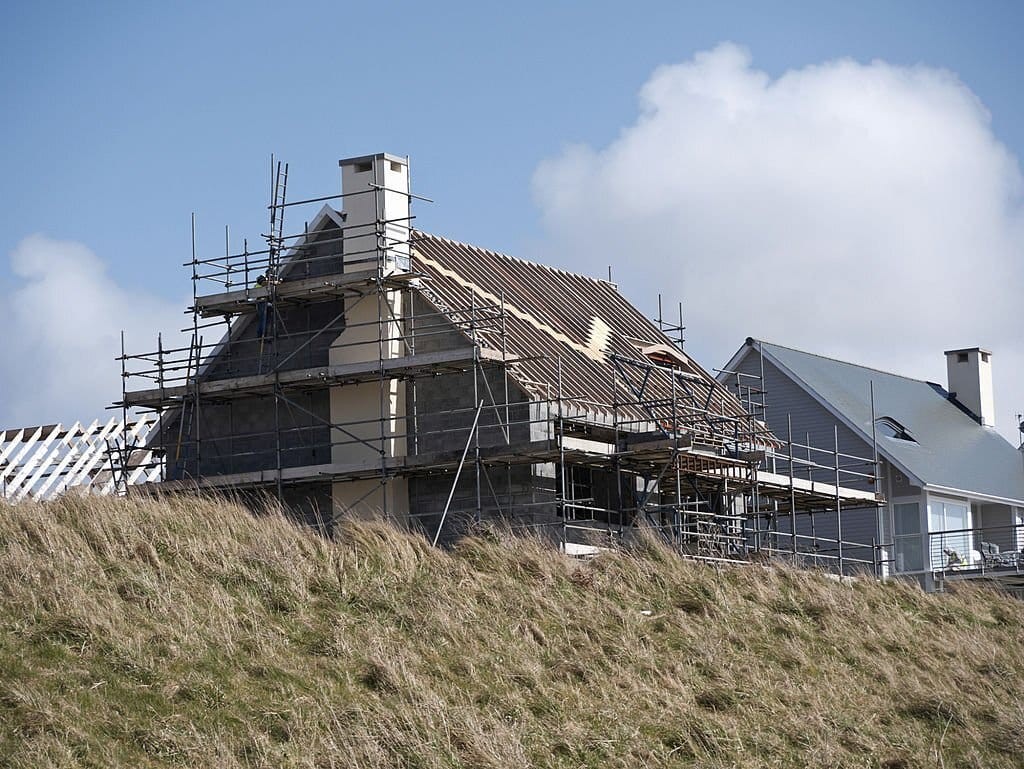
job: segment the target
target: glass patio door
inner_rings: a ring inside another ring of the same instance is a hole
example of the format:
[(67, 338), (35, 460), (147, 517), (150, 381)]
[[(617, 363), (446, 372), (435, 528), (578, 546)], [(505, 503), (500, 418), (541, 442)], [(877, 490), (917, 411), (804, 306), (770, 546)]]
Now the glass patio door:
[(970, 529), (970, 509), (968, 503), (933, 499), (928, 500), (929, 552), (931, 569), (937, 570), (949, 567), (967, 568), (971, 565), (973, 544)]
[(910, 503), (897, 503), (893, 505), (893, 531), (895, 568), (897, 572), (923, 571), (922, 543), (919, 507), (917, 502)]

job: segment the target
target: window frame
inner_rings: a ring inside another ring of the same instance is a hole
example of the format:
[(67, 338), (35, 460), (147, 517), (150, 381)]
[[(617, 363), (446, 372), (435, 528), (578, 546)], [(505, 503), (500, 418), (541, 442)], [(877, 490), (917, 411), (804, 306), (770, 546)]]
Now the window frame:
[[(920, 573), (925, 571), (925, 546), (924, 548), (925, 534), (922, 530), (922, 522), (921, 513), (923, 500), (918, 496), (900, 498), (891, 500), (892, 529), (891, 527), (893, 546), (893, 569), (895, 573)], [(902, 534), (897, 534), (897, 507), (908, 507), (913, 505), (916, 515), (916, 532), (909, 532)], [(912, 566), (901, 565), (899, 558), (905, 554), (900, 545), (905, 542), (913, 542), (916, 548), (910, 548), (911, 552), (916, 549), (916, 557)]]
[[(974, 519), (971, 500), (928, 494), (924, 512), (927, 541), (927, 560), (932, 571), (942, 571), (952, 565), (949, 560), (950, 556), (944, 551), (954, 551), (962, 561), (961, 567), (970, 567), (973, 562), (974, 545), (973, 541)], [(947, 507), (963, 508), (965, 525), (950, 528)], [(932, 523), (935, 518), (932, 505), (941, 505), (941, 528), (933, 528)], [(956, 532), (947, 535), (946, 532)]]

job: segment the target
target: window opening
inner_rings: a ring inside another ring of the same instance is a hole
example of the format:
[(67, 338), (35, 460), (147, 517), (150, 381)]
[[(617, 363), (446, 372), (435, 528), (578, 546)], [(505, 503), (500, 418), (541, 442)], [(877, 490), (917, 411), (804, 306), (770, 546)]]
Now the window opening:
[[(585, 466), (571, 465), (566, 468), (565, 475), (566, 486), (563, 497), (566, 502), (575, 503), (583, 507), (594, 507), (593, 496), (593, 482), (592, 469)], [(592, 515), (590, 511), (573, 506), (569, 506), (566, 515), (570, 518), (588, 518)]]
[(901, 423), (890, 417), (884, 416), (876, 419), (876, 428), (878, 433), (886, 437), (916, 443), (917, 441), (910, 432)]
[(950, 568), (969, 568), (974, 561), (969, 506), (963, 502), (959, 502), (929, 499), (928, 505), (929, 555), (932, 570)]
[(897, 572), (923, 571), (923, 560), (919, 505), (916, 501), (908, 503), (898, 503), (893, 505), (893, 522), (895, 567)]

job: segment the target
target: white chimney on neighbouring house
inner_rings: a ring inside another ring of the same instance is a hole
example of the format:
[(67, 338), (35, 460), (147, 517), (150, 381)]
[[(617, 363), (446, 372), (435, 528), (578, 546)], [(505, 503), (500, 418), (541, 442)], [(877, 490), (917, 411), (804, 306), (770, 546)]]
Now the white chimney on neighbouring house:
[(948, 391), (964, 406), (972, 412), (984, 426), (994, 426), (995, 420), (991, 359), (992, 353), (979, 347), (946, 351)]

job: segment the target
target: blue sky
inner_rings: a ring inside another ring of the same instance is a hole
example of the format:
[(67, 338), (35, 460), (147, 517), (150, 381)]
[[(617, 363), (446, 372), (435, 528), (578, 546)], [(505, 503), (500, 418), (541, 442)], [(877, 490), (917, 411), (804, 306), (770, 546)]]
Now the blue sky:
[[(1008, 2), (635, 3), (334, 3), (6, 3), (0, 33), (3, 171), (0, 178), (0, 289), (10, 300), (24, 287), (26, 276), (14, 274), (10, 256), (30, 234), (80, 244), (98, 257), (89, 269), (106, 270), (124, 295), (143, 294), (178, 303), (188, 292), (189, 216), (197, 212), (201, 253), (221, 252), (226, 223), (235, 242), (256, 240), (264, 224), (270, 152), (291, 163), (291, 196), (327, 195), (339, 189), (337, 158), (382, 150), (411, 156), (415, 190), (437, 201), (417, 208), (421, 228), (463, 240), (601, 275), (611, 262), (616, 275), (628, 270), (629, 259), (601, 253), (592, 260), (560, 251), (539, 185), (537, 168), (577, 144), (602, 152), (638, 122), (638, 93), (659, 67), (685, 62), (727, 40), (746, 48), (755, 70), (773, 78), (848, 57), (864, 66), (877, 59), (894, 66), (951, 70), (988, 111), (992, 137), (1016, 159), (1024, 153), (1024, 105), (1017, 82), (1024, 66), (1019, 34), (1024, 27), (1024, 5)], [(702, 351), (707, 366), (721, 365), (747, 333)], [(27, 421), (50, 420), (39, 403), (0, 416)], [(15, 369), (0, 369), (0, 390), (14, 388)], [(73, 322), (76, 296), (65, 297), (69, 314), (58, 322)], [(650, 308), (654, 292), (629, 297)], [(1004, 397), (1024, 402), (1021, 389)]]

